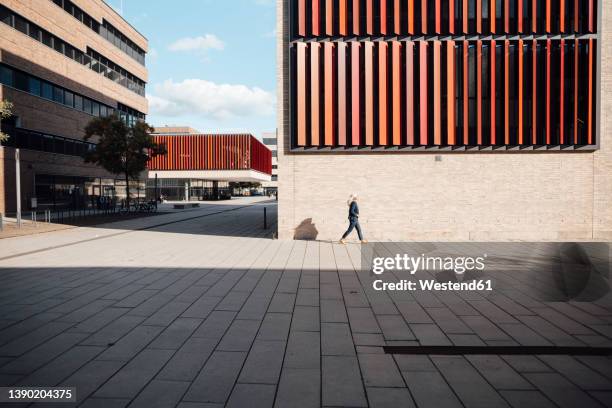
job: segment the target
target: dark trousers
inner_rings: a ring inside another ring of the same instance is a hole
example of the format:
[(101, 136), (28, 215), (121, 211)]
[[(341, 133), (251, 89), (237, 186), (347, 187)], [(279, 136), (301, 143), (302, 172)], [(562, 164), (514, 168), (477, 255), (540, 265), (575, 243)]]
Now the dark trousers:
[(344, 239), (354, 230), (352, 229), (356, 229), (358, 234), (359, 240), (363, 241), (363, 237), (359, 222), (357, 218), (350, 218), (349, 220), (350, 224), (347, 230), (342, 237), (342, 239)]

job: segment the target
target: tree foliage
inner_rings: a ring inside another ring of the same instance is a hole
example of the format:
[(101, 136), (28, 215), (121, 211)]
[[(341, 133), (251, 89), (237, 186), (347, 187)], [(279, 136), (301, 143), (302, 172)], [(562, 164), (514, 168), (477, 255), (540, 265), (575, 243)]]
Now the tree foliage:
[[(11, 117), (12, 116), (12, 112), (13, 104), (10, 102), (6, 100), (1, 100), (0, 103), (0, 120), (7, 119)], [(0, 130), (0, 143), (5, 142), (9, 137), (7, 134), (3, 133)]]
[(127, 185), (127, 200), (129, 205), (129, 180), (137, 178), (146, 169), (149, 159), (158, 155), (166, 154), (165, 145), (155, 143), (151, 134), (155, 130), (146, 123), (140, 121), (132, 126), (127, 126), (116, 114), (106, 117), (94, 118), (85, 128), (85, 140), (97, 138), (97, 147), (85, 154), (85, 161), (99, 165), (111, 173), (118, 175), (123, 175)]

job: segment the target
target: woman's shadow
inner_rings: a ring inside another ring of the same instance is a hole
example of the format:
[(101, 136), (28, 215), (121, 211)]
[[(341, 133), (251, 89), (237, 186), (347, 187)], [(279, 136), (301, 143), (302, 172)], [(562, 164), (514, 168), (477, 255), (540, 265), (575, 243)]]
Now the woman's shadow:
[(316, 228), (315, 224), (312, 223), (312, 218), (308, 218), (303, 220), (298, 227), (296, 227), (294, 234), (294, 240), (316, 240), (318, 235), (318, 231)]

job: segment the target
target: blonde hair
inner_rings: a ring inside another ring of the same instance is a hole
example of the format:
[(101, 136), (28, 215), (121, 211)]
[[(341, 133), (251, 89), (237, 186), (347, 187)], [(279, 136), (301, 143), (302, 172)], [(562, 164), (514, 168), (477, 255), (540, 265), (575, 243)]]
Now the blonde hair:
[(356, 201), (358, 196), (356, 196), (358, 195), (354, 193), (350, 195), (348, 200), (347, 201), (347, 205), (350, 206), (352, 202)]

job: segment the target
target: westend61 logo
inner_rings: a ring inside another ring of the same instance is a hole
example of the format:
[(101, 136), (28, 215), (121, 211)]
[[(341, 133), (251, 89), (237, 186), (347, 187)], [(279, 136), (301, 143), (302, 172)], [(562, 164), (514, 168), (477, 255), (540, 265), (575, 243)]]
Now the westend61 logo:
[(412, 291), (416, 290), (455, 291), (459, 290), (478, 291), (491, 291), (493, 287), (491, 280), (477, 279), (458, 283), (466, 273), (474, 272), (479, 273), (484, 271), (486, 267), (485, 263), (487, 254), (478, 257), (462, 256), (451, 257), (431, 256), (422, 255), (414, 257), (407, 254), (397, 254), (390, 257), (372, 257), (371, 271), (376, 275), (381, 275), (386, 272), (394, 272), (395, 277), (400, 277), (404, 274), (415, 275), (420, 272), (427, 273), (435, 273), (439, 276), (442, 272), (454, 272), (455, 277), (441, 282), (437, 279), (419, 279), (415, 281), (411, 279), (403, 279), (393, 282), (386, 282), (381, 279), (374, 280), (372, 284), (375, 290), (405, 290)]

